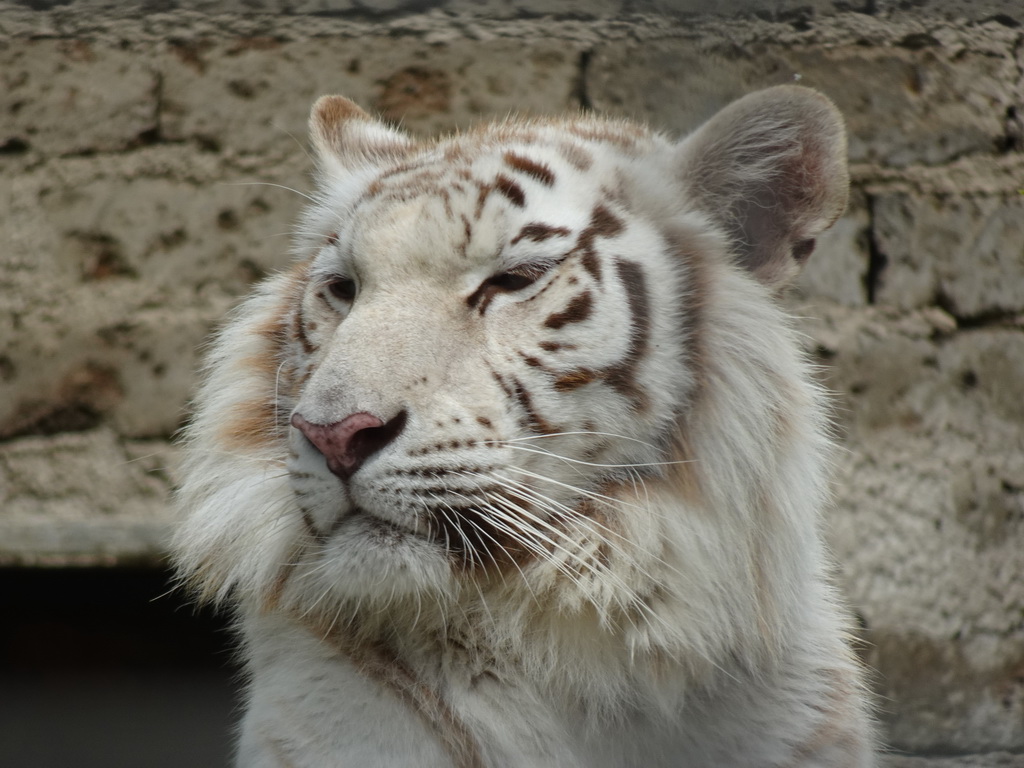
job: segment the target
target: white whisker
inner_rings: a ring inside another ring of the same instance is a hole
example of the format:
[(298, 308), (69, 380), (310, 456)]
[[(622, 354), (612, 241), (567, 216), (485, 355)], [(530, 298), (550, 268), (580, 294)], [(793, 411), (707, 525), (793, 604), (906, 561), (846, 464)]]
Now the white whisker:
[(254, 181), (250, 182), (220, 182), (224, 186), (264, 186), (282, 189), (293, 193), (303, 198), (312, 203), (318, 202), (316, 197), (302, 192), (288, 186), (271, 182), (259, 181)]
[(279, 410), (280, 404), (280, 383), (281, 373), (286, 364), (286, 360), (282, 360), (276, 370), (274, 384), (274, 425), (280, 425), (280, 414)]
[(511, 438), (500, 441), (487, 441), (495, 444), (499, 444), (547, 439), (565, 436), (578, 436), (576, 435), (606, 437), (633, 442), (640, 444), (658, 451), (662, 450), (658, 446), (649, 442), (629, 436), (613, 433), (598, 431), (565, 431), (563, 432), (556, 432), (522, 436), (517, 438)]
[(657, 467), (668, 466), (692, 463), (692, 460), (661, 461), (659, 462), (638, 462), (618, 464), (587, 462), (583, 460), (567, 457), (547, 450), (510, 445), (509, 449), (548, 456), (569, 463), (599, 468), (626, 468), (633, 469), (639, 467)]
[[(647, 569), (640, 566), (635, 557), (624, 549), (616, 540), (628, 545), (632, 545), (632, 540), (590, 516), (584, 515), (577, 510), (542, 494), (530, 486), (515, 480), (492, 474), (488, 478), (522, 495), (528, 496), (550, 512), (558, 516), (565, 521), (580, 527), (588, 533), (599, 538), (615, 553), (629, 561), (630, 567), (649, 582), (655, 582), (655, 577)], [(644, 553), (657, 567), (692, 582), (691, 577), (653, 553)]]
[(644, 509), (640, 504), (633, 504), (606, 495), (580, 488), (531, 471), (515, 466), (509, 466), (505, 469), (545, 482), (564, 488), (575, 494), (598, 500), (609, 502), (615, 505), (640, 509)]

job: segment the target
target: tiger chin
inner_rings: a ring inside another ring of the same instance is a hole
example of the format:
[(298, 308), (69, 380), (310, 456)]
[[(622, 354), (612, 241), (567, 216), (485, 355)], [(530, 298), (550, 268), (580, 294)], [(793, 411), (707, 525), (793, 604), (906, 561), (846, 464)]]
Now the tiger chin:
[(186, 516), (173, 545), (180, 574), (204, 599), (233, 606), (247, 666), (247, 707), (238, 748), (238, 766), (407, 766), (439, 768), (787, 767), (875, 765), (874, 734), (862, 672), (848, 644), (849, 619), (833, 591), (820, 531), (832, 451), (825, 402), (778, 297), (846, 206), (848, 185), (843, 120), (825, 96), (787, 85), (746, 95), (679, 142), (634, 123), (591, 116), (498, 122), (425, 143), (377, 121), (344, 97), (326, 96), (314, 105), (309, 126), (318, 161), (318, 188), (297, 229), (294, 266), (260, 284), (223, 327), (210, 350), (186, 439), (179, 502)]

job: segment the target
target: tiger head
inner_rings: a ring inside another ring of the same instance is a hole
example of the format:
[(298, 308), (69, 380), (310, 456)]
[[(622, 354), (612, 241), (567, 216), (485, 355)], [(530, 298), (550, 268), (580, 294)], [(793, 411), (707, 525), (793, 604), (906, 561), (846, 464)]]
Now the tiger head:
[(189, 514), (175, 543), (181, 565), (209, 594), (333, 617), (347, 605), (385, 605), (430, 595), (440, 603), (497, 591), (568, 610), (594, 606), (605, 616), (678, 593), (687, 605), (722, 590), (721, 610), (743, 612), (742, 601), (765, 601), (762, 569), (790, 573), (793, 548), (805, 545), (821, 495), (825, 446), (819, 399), (775, 298), (846, 204), (847, 184), (842, 120), (827, 100), (806, 88), (781, 87), (747, 96), (679, 143), (632, 123), (592, 117), (500, 122), (436, 141), (419, 142), (377, 121), (343, 97), (323, 97), (312, 110), (311, 133), (319, 162), (318, 190), (298, 229), (294, 267), (262, 284), (222, 330), (209, 357), (187, 443), (180, 500)]

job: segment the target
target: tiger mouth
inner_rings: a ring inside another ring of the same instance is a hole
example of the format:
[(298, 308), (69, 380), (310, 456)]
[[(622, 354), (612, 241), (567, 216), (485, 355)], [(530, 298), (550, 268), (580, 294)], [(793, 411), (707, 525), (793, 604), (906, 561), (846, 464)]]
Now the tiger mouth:
[(446, 513), (435, 509), (426, 510), (424, 515), (407, 523), (393, 521), (365, 507), (356, 505), (336, 523), (327, 538), (344, 531), (363, 537), (367, 541), (385, 548), (418, 542), (440, 549), (453, 564), (463, 570), (489, 570), (492, 566), (500, 569), (513, 563), (522, 563), (531, 559), (530, 551), (537, 548), (537, 542), (530, 544), (531, 532), (525, 527), (518, 533), (491, 521), (488, 508), (482, 504), (448, 508)]
[(468, 542), (466, 533), (458, 521), (448, 521), (449, 530), (433, 516), (408, 524), (403, 524), (389, 520), (363, 507), (357, 506), (336, 526), (336, 530), (346, 523), (359, 526), (362, 533), (368, 536), (376, 543), (394, 545), (411, 540), (418, 540), (440, 548), (450, 555), (467, 556), (463, 551)]
[(403, 526), (385, 519), (361, 507), (354, 507), (341, 523), (349, 521), (358, 521), (367, 528), (367, 532), (377, 538), (390, 541), (397, 542), (411, 536), (430, 540), (431, 537), (408, 526)]

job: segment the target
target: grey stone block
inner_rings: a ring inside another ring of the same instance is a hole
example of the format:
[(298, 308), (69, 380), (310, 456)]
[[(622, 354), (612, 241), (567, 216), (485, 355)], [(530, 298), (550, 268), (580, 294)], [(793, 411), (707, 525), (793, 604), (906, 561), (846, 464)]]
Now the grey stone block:
[(589, 19), (625, 14), (663, 14), (668, 16), (741, 18), (754, 16), (783, 19), (832, 16), (854, 10), (865, 14), (894, 15), (903, 12), (956, 19), (983, 20), (996, 15), (1005, 16), (1010, 24), (1018, 18), (1021, 10), (1017, 0), (916, 0), (912, 8), (897, 0), (876, 0), (872, 3), (852, 3), (841, 0), (723, 0), (712, 5), (702, 0), (569, 0), (555, 5), (539, 0), (188, 0), (114, 3), (109, 0), (53, 0), (30, 3), (6, 3), (7, 6), (29, 6), (37, 16), (58, 8), (64, 16), (93, 18), (112, 13), (123, 15), (163, 14), (173, 10), (192, 13), (337, 16), (349, 15), (386, 17), (397, 14), (421, 13), (430, 11), (503, 18), (542, 15), (564, 15)]
[(195, 148), (171, 147), (97, 159), (81, 158), (21, 175), (0, 197), (7, 214), (0, 222), (0, 236), (6, 244), (0, 257), (0, 317), (8, 328), (0, 352), (4, 394), (0, 399), (0, 436), (83, 429), (106, 422), (128, 437), (168, 436), (181, 424), (201, 344), (213, 323), (259, 276), (289, 263), (289, 236), (301, 195), (253, 181), (253, 174), (196, 161)]
[(819, 238), (814, 251), (798, 278), (797, 287), (802, 294), (832, 301), (845, 306), (864, 306), (867, 302), (866, 282), (870, 261), (870, 217), (859, 198), (850, 207), (846, 214)]
[(865, 622), (866, 656), (877, 673), (881, 715), (892, 745), (908, 751), (970, 752), (996, 748), (1019, 751), (1024, 745), (1024, 597), (1024, 549), (1024, 413), (1019, 394), (1024, 375), (1024, 333), (1014, 328), (984, 328), (957, 333), (952, 318), (935, 308), (905, 315), (886, 308), (849, 309), (818, 305), (806, 314), (825, 319), (807, 322), (814, 342), (828, 359), (827, 384), (839, 394), (836, 409), (848, 451), (839, 463), (836, 510), (828, 518), (832, 545), (841, 564), (843, 588)]
[(785, 46), (767, 43), (731, 44), (680, 39), (638, 42), (624, 41), (598, 46), (587, 73), (587, 95), (597, 109), (630, 114), (679, 131), (689, 131), (733, 99), (758, 88), (795, 82), (819, 89), (834, 99), (850, 127), (850, 160), (900, 166), (916, 163), (937, 164), (966, 154), (992, 152), (1004, 134), (1006, 110), (1015, 104), (1014, 86), (1019, 78), (1007, 44), (1001, 56), (961, 49), (954, 57), (936, 42), (924, 48), (858, 46), (849, 44)]
[(575, 45), (539, 40), (456, 40), (447, 45), (430, 45), (414, 39), (316, 39), (287, 44), (261, 39), (190, 46), (170, 46), (160, 59), (164, 82), (164, 130), (170, 139), (198, 138), (209, 145), (237, 153), (280, 153), (282, 146), (293, 153), (305, 145), (306, 124), (311, 103), (320, 95), (333, 93), (350, 97), (364, 108), (420, 134), (435, 134), (466, 126), (484, 117), (503, 116), (513, 112), (540, 114), (560, 113), (574, 106), (578, 52)]
[(136, 560), (153, 563), (163, 557), (174, 518), (169, 503), (173, 454), (164, 442), (152, 441), (122, 442), (110, 429), (100, 429), (89, 432), (48, 437), (34, 437), (0, 443), (0, 565), (105, 565)]
[(1024, 195), (1007, 198), (991, 196), (958, 196), (928, 197), (895, 194), (880, 196), (873, 204), (875, 239), (886, 262), (875, 291), (879, 302), (903, 308), (912, 308), (940, 302), (959, 317), (975, 317), (997, 313), (1024, 312)]
[(1024, 768), (1024, 755), (1002, 752), (990, 753), (972, 754), (948, 757), (889, 756), (882, 764), (887, 768)]
[(134, 52), (105, 46), (95, 46), (84, 40), (27, 40), (15, 45), (0, 48), (0, 145), (9, 148), (30, 147), (44, 153), (54, 155), (124, 149), (149, 139), (158, 126), (158, 79), (154, 70)]

